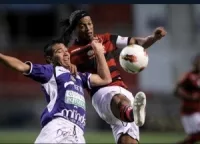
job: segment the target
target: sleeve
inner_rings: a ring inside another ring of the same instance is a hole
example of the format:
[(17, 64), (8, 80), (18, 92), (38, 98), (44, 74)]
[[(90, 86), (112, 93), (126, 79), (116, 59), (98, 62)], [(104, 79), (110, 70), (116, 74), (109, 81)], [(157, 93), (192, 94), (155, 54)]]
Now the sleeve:
[(118, 48), (121, 49), (127, 46), (128, 45), (131, 38), (132, 37), (124, 37), (119, 35), (115, 35), (111, 34), (110, 37), (111, 42)]
[(24, 63), (31, 65), (29, 66), (31, 67), (29, 72), (23, 74), (25, 75), (25, 76), (30, 78), (34, 80), (43, 84), (48, 82), (51, 78), (53, 74), (53, 66), (49, 64), (50, 65), (48, 65), (32, 64), (32, 63), (28, 61)]
[(91, 85), (90, 78), (92, 74), (90, 73), (84, 72), (86, 73), (79, 73), (79, 74), (81, 78), (83, 83), (83, 87), (86, 88), (87, 88), (91, 89)]

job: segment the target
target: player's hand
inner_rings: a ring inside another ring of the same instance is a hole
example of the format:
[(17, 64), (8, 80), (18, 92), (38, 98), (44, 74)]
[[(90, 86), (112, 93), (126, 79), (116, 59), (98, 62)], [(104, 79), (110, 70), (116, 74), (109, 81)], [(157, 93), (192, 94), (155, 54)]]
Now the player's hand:
[(100, 43), (104, 43), (103, 42), (102, 38), (96, 36), (92, 38), (94, 39), (92, 40), (94, 40)]
[(91, 43), (91, 45), (93, 49), (96, 54), (101, 53), (105, 53), (104, 46), (103, 47), (102, 42), (101, 44), (98, 40), (94, 39)]
[(167, 34), (166, 29), (165, 31), (164, 27), (159, 27), (155, 29), (153, 33), (155, 39), (158, 40), (159, 40)]
[(72, 63), (69, 67), (69, 71), (74, 75), (77, 75), (78, 74), (77, 69), (77, 67), (73, 64)]

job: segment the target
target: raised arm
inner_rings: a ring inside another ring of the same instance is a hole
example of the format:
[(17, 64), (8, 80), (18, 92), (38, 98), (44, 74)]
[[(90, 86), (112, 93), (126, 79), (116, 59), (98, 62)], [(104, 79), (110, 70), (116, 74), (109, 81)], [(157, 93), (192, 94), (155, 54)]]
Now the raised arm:
[(163, 27), (159, 27), (155, 29), (152, 35), (145, 37), (125, 37), (118, 35), (110, 35), (110, 39), (113, 43), (114, 44), (115, 44), (117, 48), (122, 49), (128, 45), (137, 44), (143, 46), (144, 48), (148, 48), (163, 37), (167, 34), (167, 33)]
[(167, 33), (163, 27), (159, 27), (155, 29), (152, 35), (145, 37), (133, 37), (130, 39), (128, 44), (137, 44), (143, 46), (144, 48), (148, 48), (163, 37), (167, 34)]
[(45, 83), (49, 81), (52, 76), (53, 72), (53, 67), (51, 65), (47, 65), (33, 64), (30, 62), (25, 62), (25, 63), (14, 57), (8, 56), (0, 53), (0, 62), (4, 63), (7, 66), (11, 68), (24, 74), (25, 76), (30, 78), (36, 81), (41, 83)]
[(27, 64), (14, 57), (8, 56), (0, 53), (0, 62), (4, 63), (5, 65), (15, 70), (20, 72), (25, 73), (29, 71), (30, 71), (30, 65)]
[(98, 86), (105, 85), (109, 84), (112, 80), (110, 72), (104, 55), (104, 48), (102, 44), (97, 42), (98, 41), (93, 41), (91, 44), (91, 45), (93, 48), (96, 56), (97, 66), (97, 74), (92, 74), (90, 78), (91, 87), (92, 86)]

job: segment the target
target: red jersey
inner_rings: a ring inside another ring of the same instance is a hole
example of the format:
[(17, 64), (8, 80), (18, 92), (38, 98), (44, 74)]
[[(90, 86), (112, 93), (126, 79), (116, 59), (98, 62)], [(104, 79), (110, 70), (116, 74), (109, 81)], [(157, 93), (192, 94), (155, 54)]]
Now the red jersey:
[[(91, 96), (101, 88), (107, 86), (120, 86), (124, 88), (127, 88), (122, 79), (119, 71), (117, 67), (113, 52), (117, 49), (116, 44), (116, 43), (118, 36), (116, 35), (112, 35), (108, 33), (100, 35), (95, 35), (102, 41), (105, 48), (105, 56), (107, 63), (108, 64), (112, 79), (112, 83), (111, 83), (108, 85), (103, 86), (99, 87), (92, 87), (92, 89), (90, 92)], [(90, 44), (86, 45), (80, 45), (77, 43), (76, 43), (68, 49), (71, 55), (71, 62), (74, 64), (76, 64), (78, 71), (82, 72), (86, 72), (97, 73), (97, 66), (95, 57), (90, 58), (94, 53), (92, 47), (91, 48)]]
[[(194, 73), (196, 72), (190, 71), (192, 72), (189, 72), (183, 77), (179, 83), (179, 86), (185, 91), (189, 94), (191, 95), (195, 93), (196, 95), (197, 93), (200, 98), (200, 74)], [(200, 101), (188, 100), (182, 100), (182, 104), (181, 111), (182, 114), (191, 114), (195, 112), (200, 112)]]

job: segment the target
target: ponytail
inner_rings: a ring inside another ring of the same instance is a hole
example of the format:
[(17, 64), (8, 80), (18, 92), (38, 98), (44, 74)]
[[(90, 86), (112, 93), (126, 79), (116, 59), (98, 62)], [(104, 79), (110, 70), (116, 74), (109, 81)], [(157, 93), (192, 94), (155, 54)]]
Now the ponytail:
[(71, 39), (72, 34), (74, 29), (70, 23), (69, 19), (66, 19), (60, 22), (60, 26), (63, 27), (63, 31), (61, 35), (61, 38), (60, 38), (66, 46), (68, 45)]

